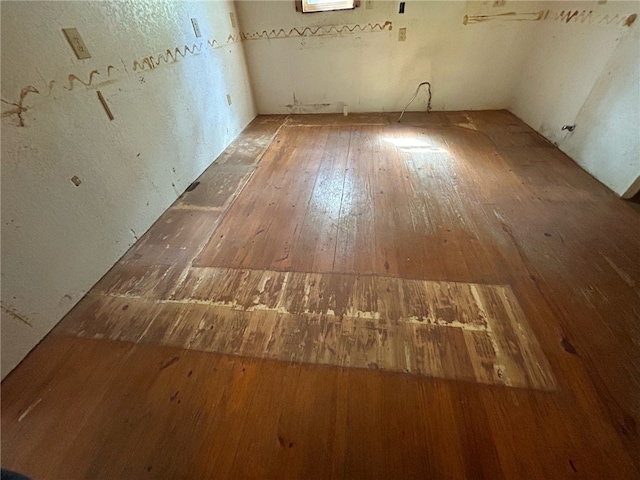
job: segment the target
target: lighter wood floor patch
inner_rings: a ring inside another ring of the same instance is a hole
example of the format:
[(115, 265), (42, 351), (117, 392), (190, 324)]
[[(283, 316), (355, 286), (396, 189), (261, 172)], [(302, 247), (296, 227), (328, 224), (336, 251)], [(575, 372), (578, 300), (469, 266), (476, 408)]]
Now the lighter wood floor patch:
[(388, 277), (215, 268), (190, 268), (165, 299), (144, 297), (134, 285), (115, 287), (88, 304), (76, 320), (67, 322), (69, 330), (80, 336), (169, 345), (197, 350), (298, 362), (409, 372), (428, 376), (548, 390), (555, 387), (554, 377), (515, 297), (510, 286), (401, 279)]

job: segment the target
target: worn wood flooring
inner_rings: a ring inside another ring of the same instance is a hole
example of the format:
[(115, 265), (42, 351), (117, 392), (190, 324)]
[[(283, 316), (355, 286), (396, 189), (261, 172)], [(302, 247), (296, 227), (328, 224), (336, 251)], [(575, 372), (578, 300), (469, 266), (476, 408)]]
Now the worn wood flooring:
[(401, 125), (389, 114), (260, 116), (225, 151), (2, 384), (2, 465), (42, 479), (157, 478), (317, 479), (464, 478), (512, 479), (569, 478), (640, 478), (640, 213), (611, 193), (508, 111), (406, 114)]

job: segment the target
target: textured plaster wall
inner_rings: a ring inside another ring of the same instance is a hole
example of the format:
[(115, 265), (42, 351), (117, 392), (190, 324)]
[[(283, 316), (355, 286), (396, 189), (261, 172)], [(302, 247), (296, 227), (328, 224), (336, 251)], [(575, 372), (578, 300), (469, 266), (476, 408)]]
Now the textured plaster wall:
[[(1, 2), (2, 38), (2, 191), (2, 377), (8, 373), (215, 158), (256, 114), (241, 42), (231, 22), (232, 2), (168, 3), (149, 1), (121, 2)], [(76, 26), (93, 58), (78, 61), (60, 29)], [(111, 122), (96, 94), (100, 91), (115, 118)], [(202, 37), (196, 39), (190, 18), (197, 18)], [(82, 182), (77, 186), (70, 180), (75, 176)]]

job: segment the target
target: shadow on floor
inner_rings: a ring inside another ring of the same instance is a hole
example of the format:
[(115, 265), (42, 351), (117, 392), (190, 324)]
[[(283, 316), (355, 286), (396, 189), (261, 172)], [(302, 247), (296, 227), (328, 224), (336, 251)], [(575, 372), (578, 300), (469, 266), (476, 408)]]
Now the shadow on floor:
[(635, 196), (628, 200), (629, 204), (639, 213), (640, 213), (640, 192), (638, 192)]

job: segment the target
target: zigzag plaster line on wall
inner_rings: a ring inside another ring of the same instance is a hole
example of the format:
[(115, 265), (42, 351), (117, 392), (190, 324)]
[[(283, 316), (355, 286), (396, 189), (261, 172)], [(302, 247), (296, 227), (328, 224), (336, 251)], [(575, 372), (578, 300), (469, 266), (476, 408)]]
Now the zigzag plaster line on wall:
[(278, 30), (274, 29), (269, 31), (255, 32), (250, 33), (246, 32), (241, 34), (242, 40), (253, 40), (300, 37), (323, 36), (360, 33), (392, 30), (392, 22), (387, 20), (384, 24), (378, 23), (373, 24), (369, 23), (362, 25), (358, 24), (346, 25), (332, 25), (312, 27), (294, 27), (288, 30), (282, 28)]
[[(162, 64), (174, 63), (187, 56), (194, 56), (202, 52), (203, 42), (170, 49), (166, 49), (164, 53), (152, 55), (131, 61), (133, 72), (156, 68)], [(62, 89), (66, 91), (73, 91), (76, 84), (81, 84), (87, 88), (95, 88), (114, 81), (112, 71), (129, 74), (126, 62), (122, 60), (122, 70), (110, 64), (103, 69), (94, 69), (85, 76), (79, 76), (73, 73), (67, 76), (66, 84), (62, 85)], [(18, 100), (14, 102), (0, 99), (2, 103), (12, 107), (2, 112), (2, 117), (15, 117), (19, 120), (16, 126), (25, 127), (23, 114), (31, 108), (23, 104), (28, 94), (41, 94), (40, 90), (31, 84), (22, 88)], [(221, 43), (214, 39), (209, 40), (205, 43), (212, 49), (225, 47), (241, 40), (240, 35), (228, 35), (226, 43)], [(51, 79), (46, 85), (50, 96), (58, 82)], [(94, 83), (96, 76), (104, 76), (105, 71), (107, 79)]]

